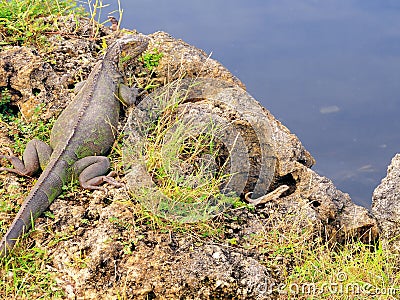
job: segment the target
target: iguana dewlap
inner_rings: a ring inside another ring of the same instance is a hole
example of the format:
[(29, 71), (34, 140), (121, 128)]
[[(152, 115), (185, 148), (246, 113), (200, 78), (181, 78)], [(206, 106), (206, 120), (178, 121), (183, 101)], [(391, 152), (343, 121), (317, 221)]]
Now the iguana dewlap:
[[(24, 202), (8, 230), (1, 240), (0, 247), (0, 257), (6, 255), (12, 248), (20, 236), (29, 229), (33, 221), (47, 209), (54, 199), (62, 193), (62, 186), (70, 181), (73, 174), (79, 175), (79, 181), (82, 187), (90, 189), (101, 189), (98, 185), (105, 181), (118, 186), (118, 183), (111, 177), (112, 173), (105, 175), (110, 165), (108, 158), (104, 156), (110, 149), (114, 143), (121, 102), (122, 76), (118, 69), (119, 57), (124, 48), (129, 46), (130, 52), (137, 56), (147, 47), (148, 42), (144, 36), (136, 35), (122, 38), (110, 45), (103, 59), (97, 63), (84, 84), (74, 98), (57, 119), (51, 132), (50, 146), (39, 140), (33, 140), (27, 144), (22, 161), (14, 156), (1, 155), (0, 158), (7, 158), (15, 168), (0, 168), (0, 171), (8, 171), (29, 176), (37, 172), (40, 168), (44, 170)], [(132, 93), (131, 100), (124, 97), (123, 101), (129, 105), (135, 100)]]

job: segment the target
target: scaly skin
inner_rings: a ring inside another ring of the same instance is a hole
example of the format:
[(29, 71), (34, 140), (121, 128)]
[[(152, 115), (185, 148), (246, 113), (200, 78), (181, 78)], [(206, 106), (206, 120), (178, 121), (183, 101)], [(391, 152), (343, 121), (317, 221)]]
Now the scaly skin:
[(118, 121), (121, 101), (117, 97), (122, 79), (118, 66), (119, 57), (124, 47), (134, 44), (135, 55), (139, 55), (147, 46), (147, 40), (142, 36), (129, 36), (118, 40), (109, 47), (103, 59), (97, 63), (83, 86), (73, 100), (61, 114), (55, 123), (51, 133), (50, 142), (50, 147), (42, 142), (35, 140), (28, 143), (24, 156), (24, 162), (12, 156), (0, 156), (9, 159), (14, 166), (14, 169), (0, 168), (0, 171), (9, 171), (24, 175), (31, 175), (39, 169), (39, 165), (45, 167), (43, 172), (22, 205), (13, 222), (0, 242), (0, 257), (6, 256), (15, 244), (17, 239), (31, 227), (31, 223), (46, 210), (49, 206), (62, 192), (62, 186), (70, 182), (72, 174), (78, 174), (81, 186), (90, 189), (102, 189), (96, 185), (106, 181), (118, 186), (118, 183), (108, 176), (104, 176), (109, 167), (109, 160), (104, 156), (110, 149), (114, 141), (115, 131)]

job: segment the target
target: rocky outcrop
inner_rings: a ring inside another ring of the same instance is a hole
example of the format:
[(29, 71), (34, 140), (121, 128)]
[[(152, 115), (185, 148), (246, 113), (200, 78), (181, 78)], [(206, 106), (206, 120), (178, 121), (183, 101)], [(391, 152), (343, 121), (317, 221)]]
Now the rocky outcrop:
[[(81, 297), (85, 299), (113, 299), (117, 293), (123, 293), (126, 299), (146, 299), (150, 298), (177, 299), (181, 298), (200, 299), (220, 298), (259, 299), (272, 299), (271, 293), (279, 286), (274, 271), (261, 264), (254, 252), (250, 255), (248, 251), (226, 245), (197, 240), (195, 236), (170, 232), (161, 232), (135, 222), (137, 208), (128, 206), (122, 202), (128, 195), (122, 191), (112, 190), (110, 196), (114, 198), (114, 202), (104, 207), (105, 197), (96, 191), (95, 196), (90, 198), (86, 204), (77, 204), (73, 210), (68, 209), (69, 203), (65, 200), (56, 201), (51, 207), (58, 221), (57, 227), (63, 232), (71, 234), (70, 238), (51, 250), (54, 266), (58, 273), (57, 277), (60, 284), (67, 288), (69, 298)], [(84, 253), (83, 259), (85, 267), (76, 266), (77, 253)], [(83, 215), (87, 224), (82, 223)]]
[[(203, 85), (193, 90), (191, 100), (180, 106), (197, 118), (207, 112), (239, 132), (247, 149), (241, 152), (247, 158), (246, 179), (240, 182), (242, 195), (249, 191), (255, 191), (255, 197), (265, 194), (284, 184), (291, 188), (277, 201), (265, 204), (253, 210), (241, 208), (217, 217), (224, 234), (215, 231), (215, 239), (193, 234), (188, 228), (157, 223), (134, 199), (128, 200), (130, 196), (124, 188), (111, 190), (106, 194), (100, 191), (75, 194), (76, 200), (58, 199), (49, 208), (55, 219), (48, 224), (44, 217), (37, 220), (35, 236), (31, 236), (38, 247), (45, 247), (52, 259), (51, 271), (70, 298), (107, 299), (123, 295), (129, 299), (180, 298), (207, 299), (211, 298), (270, 299), (278, 292), (273, 288), (283, 281), (282, 275), (289, 269), (290, 261), (281, 262), (278, 268), (268, 268), (266, 262), (277, 259), (262, 247), (267, 243), (265, 234), (273, 229), (277, 221), (300, 234), (306, 230), (310, 231), (310, 239), (314, 234), (339, 242), (348, 236), (375, 239), (378, 232), (376, 221), (367, 210), (354, 204), (348, 195), (336, 189), (330, 180), (310, 170), (315, 161), (296, 136), (244, 90), (244, 85), (224, 67), (200, 50), (161, 31), (151, 35), (150, 52), (155, 48), (163, 54), (158, 65), (151, 72), (138, 60), (123, 63), (127, 83), (136, 83), (142, 88), (156, 85), (161, 86), (183, 77), (204, 78)], [(98, 39), (81, 38), (91, 33), (90, 21), (83, 19), (77, 28), (74, 19), (64, 18), (61, 32), (48, 38), (52, 46), (40, 52), (22, 47), (10, 47), (0, 53), (0, 86), (9, 90), (12, 95), (12, 104), (19, 106), (28, 117), (31, 108), (39, 103), (46, 103), (50, 115), (57, 115), (70, 99), (75, 83), (86, 78), (96, 60), (100, 58), (103, 40), (110, 42), (117, 37), (108, 28), (100, 27)], [(13, 142), (7, 130), (0, 130), (2, 144)], [(16, 176), (11, 174), (0, 174), (2, 178)], [(5, 189), (12, 185), (3, 180)], [(128, 180), (121, 174), (121, 181)], [(20, 64), (28, 58), (28, 63)]]
[[(21, 98), (21, 111), (24, 116), (28, 118), (32, 115), (34, 108), (41, 103), (53, 103), (60, 95), (60, 90), (56, 87), (59, 83), (59, 79), (56, 75), (49, 63), (45, 62), (41, 56), (36, 51), (26, 47), (13, 47), (1, 52), (0, 63), (0, 87), (7, 88), (15, 103)], [(54, 93), (56, 91), (59, 93)]]
[(378, 187), (373, 191), (372, 207), (372, 211), (378, 221), (381, 231), (381, 237), (388, 242), (390, 241), (390, 246), (397, 251), (400, 251), (400, 242), (399, 238), (400, 234), (400, 189), (399, 191), (400, 183), (400, 154), (396, 154), (389, 165), (387, 172), (387, 176), (383, 179)]
[(185, 77), (194, 78), (202, 77), (211, 78), (217, 78), (238, 85), (245, 89), (245, 85), (220, 63), (212, 58), (205, 52), (179, 39), (176, 39), (167, 33), (160, 31), (149, 35), (151, 39), (148, 49), (151, 51), (155, 49), (161, 53), (163, 53), (158, 65), (154, 70), (157, 75), (154, 82), (163, 85), (171, 82), (177, 79)]
[[(214, 125), (224, 129), (219, 134), (219, 139), (223, 141), (230, 155), (230, 174), (234, 174), (229, 181), (229, 190), (233, 191), (242, 196), (249, 191), (253, 192), (253, 197), (259, 197), (283, 184), (291, 187), (281, 202), (289, 207), (299, 203), (308, 209), (308, 216), (310, 223), (315, 224), (317, 228), (324, 227), (330, 235), (341, 239), (351, 236), (358, 236), (370, 241), (378, 236), (377, 223), (368, 210), (353, 203), (348, 195), (336, 189), (330, 180), (320, 176), (309, 168), (315, 163), (313, 158), (297, 138), (284, 126), (278, 121), (250, 95), (238, 85), (217, 79), (207, 78), (200, 78), (187, 80), (179, 80), (168, 87), (147, 97), (138, 105), (133, 113), (134, 117), (129, 119), (127, 126), (128, 135), (133, 132), (139, 123), (143, 123), (140, 127), (145, 128), (145, 123), (153, 120), (149, 120), (149, 115), (157, 119), (157, 113), (169, 104), (176, 90), (184, 91), (185, 97), (184, 103), (180, 104), (177, 113), (181, 112), (182, 122), (186, 124), (189, 132), (193, 119), (196, 124), (206, 123), (212, 120)], [(134, 176), (130, 176), (130, 184), (136, 186), (137, 168)], [(130, 143), (138, 144), (138, 142), (126, 140), (125, 144), (128, 148)], [(234, 146), (228, 141), (235, 141)], [(161, 99), (166, 99), (163, 105)]]

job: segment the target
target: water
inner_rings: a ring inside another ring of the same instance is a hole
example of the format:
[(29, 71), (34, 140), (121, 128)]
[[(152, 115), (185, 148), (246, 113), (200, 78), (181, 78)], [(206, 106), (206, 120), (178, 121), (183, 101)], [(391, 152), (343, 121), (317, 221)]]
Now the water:
[[(400, 105), (400, 0), (238, 0), (225, 1), (211, 0), (195, 1), (171, 0), (167, 1), (159, 0), (135, 1), (121, 0), (123, 11), (122, 27), (135, 29), (146, 34), (160, 30), (164, 31), (210, 53), (246, 84), (247, 90), (296, 135), (317, 160), (314, 170), (331, 179), (339, 189), (348, 193), (356, 203), (369, 207), (373, 190), (385, 175), (387, 166), (396, 152), (400, 151)], [(117, 8), (117, 1), (108, 0), (111, 6), (103, 10), (102, 20), (106, 20), (107, 13)]]

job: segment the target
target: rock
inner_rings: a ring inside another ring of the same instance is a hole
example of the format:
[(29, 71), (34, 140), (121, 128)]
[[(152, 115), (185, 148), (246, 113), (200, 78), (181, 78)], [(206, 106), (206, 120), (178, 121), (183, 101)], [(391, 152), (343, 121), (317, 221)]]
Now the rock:
[(386, 242), (390, 242), (392, 248), (397, 251), (400, 251), (400, 193), (399, 189), (400, 183), (400, 154), (396, 154), (393, 158), (387, 170), (387, 175), (373, 192), (372, 205), (372, 212), (377, 219), (381, 230), (381, 236)]
[[(250, 95), (238, 85), (217, 79), (207, 78), (178, 80), (148, 96), (134, 110), (127, 123), (127, 135), (134, 133), (135, 137), (125, 140), (125, 147), (142, 144), (134, 139), (147, 129), (145, 125), (156, 120), (175, 97), (182, 102), (181, 98), (174, 95), (178, 91), (185, 95), (183, 103), (179, 104), (176, 114), (187, 129), (186, 134), (195, 135), (193, 125), (207, 124), (212, 120), (213, 125), (222, 129), (217, 136), (224, 144), (228, 153), (231, 153), (229, 174), (233, 174), (226, 189), (242, 196), (249, 191), (253, 192), (253, 197), (257, 198), (273, 190), (284, 183), (290, 187), (289, 193), (281, 201), (286, 207), (302, 205), (308, 211), (307, 216), (310, 222), (315, 225), (316, 230), (324, 229), (330, 238), (341, 241), (350, 236), (362, 237), (369, 242), (377, 237), (378, 233), (377, 223), (368, 210), (353, 203), (348, 195), (336, 189), (331, 181), (310, 170), (314, 160), (295, 135), (291, 134), (289, 130), (278, 121)], [(137, 174), (131, 176), (128, 172), (128, 184), (132, 187), (137, 185), (136, 180)], [(158, 213), (159, 201), (148, 206), (154, 213)], [(129, 162), (138, 158), (128, 157)], [(163, 199), (158, 193), (154, 198)], [(162, 214), (167, 218), (172, 216)]]
[(328, 178), (319, 175), (312, 170), (295, 161), (293, 172), (285, 176), (294, 180), (296, 188), (295, 192), (284, 199), (288, 202), (284, 205), (290, 206), (292, 202), (303, 207), (308, 207), (308, 218), (315, 226), (322, 225), (319, 230), (323, 229), (328, 238), (340, 242), (344, 242), (351, 238), (357, 237), (367, 243), (371, 243), (377, 239), (379, 232), (376, 220), (372, 214), (365, 208), (357, 205), (351, 201), (349, 195), (338, 190)]
[[(163, 54), (158, 64), (153, 71), (155, 74), (152, 78), (151, 84), (157, 84), (161, 86), (180, 78), (186, 77), (195, 78), (199, 77), (218, 78), (238, 85), (243, 88), (245, 88), (244, 84), (224, 67), (221, 63), (213, 59), (203, 51), (179, 39), (174, 38), (166, 32), (160, 31), (149, 35), (151, 39), (148, 48), (150, 52), (156, 49)], [(140, 82), (145, 85), (147, 78), (143, 78)], [(150, 72), (142, 69), (142, 70), (142, 72)]]
[(7, 153), (7, 149), (3, 149), (4, 146), (6, 145), (10, 145), (11, 143), (11, 141), (9, 137), (8, 136), (9, 131), (8, 130), (7, 126), (3, 123), (0, 122), (0, 149), (1, 153)]
[(29, 119), (37, 105), (41, 103), (48, 103), (53, 101), (58, 96), (52, 92), (59, 83), (59, 79), (54, 72), (50, 64), (43, 60), (36, 51), (26, 47), (14, 47), (6, 50), (1, 51), (0, 60), (0, 87), (7, 88), (13, 96), (15, 102), (20, 105), (22, 114)]
[[(171, 232), (165, 233), (145, 227), (138, 226), (134, 212), (137, 208), (130, 207), (120, 201), (128, 196), (122, 189), (109, 191), (115, 202), (104, 207), (104, 197), (90, 197), (89, 203), (75, 204), (76, 208), (71, 211), (69, 201), (61, 200), (50, 205), (58, 224), (66, 222), (61, 231), (68, 232), (70, 238), (57, 241), (58, 245), (49, 253), (53, 258), (53, 266), (57, 271), (57, 282), (66, 288), (69, 294), (86, 299), (111, 299), (124, 292), (129, 299), (141, 298), (145, 299), (153, 297), (169, 299), (189, 298), (193, 299), (226, 298), (247, 299), (274, 299), (271, 295), (278, 285), (278, 280), (273, 277), (272, 271), (268, 269), (250, 252), (228, 246), (204, 242), (197, 245), (190, 235)], [(97, 220), (87, 219), (87, 211), (100, 211)], [(78, 232), (70, 229), (72, 223), (76, 229), (83, 229)], [(41, 231), (40, 225), (36, 230)]]

